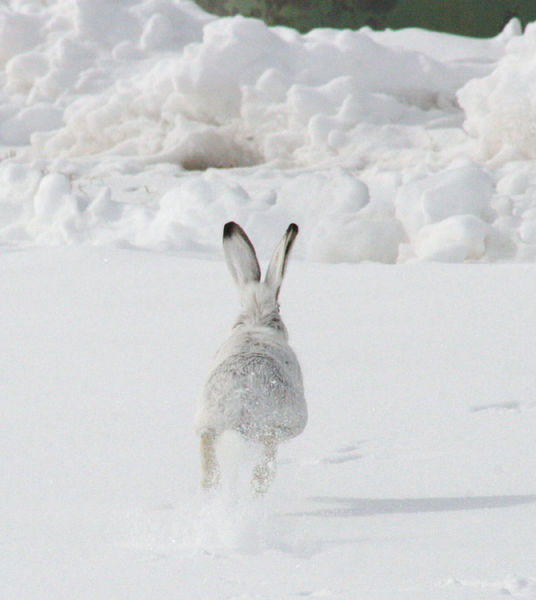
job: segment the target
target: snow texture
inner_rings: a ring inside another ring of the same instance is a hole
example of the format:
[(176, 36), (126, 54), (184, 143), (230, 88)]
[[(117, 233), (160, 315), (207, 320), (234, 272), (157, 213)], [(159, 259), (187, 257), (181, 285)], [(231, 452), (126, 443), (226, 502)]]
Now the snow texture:
[(319, 29), (303, 35), (284, 27), (269, 28), (253, 18), (215, 18), (186, 0), (12, 0), (0, 7), (0, 152), (0, 246), (15, 247), (74, 244), (116, 246), (208, 256), (219, 255), (218, 237), (222, 222), (236, 219), (259, 241), (261, 254), (267, 252), (267, 230), (298, 221), (302, 231), (296, 253), (300, 258), (320, 262), (494, 261), (532, 262), (536, 255), (534, 135), (535, 26), (529, 25), (524, 33), (514, 19), (497, 38), (476, 40), (413, 29), (381, 32)]
[(536, 409), (534, 394), (536, 273), (533, 265), (329, 265), (291, 261), (281, 295), (282, 311), (303, 369), (310, 419), (304, 433), (279, 447), (278, 472), (268, 495), (252, 499), (249, 486), (256, 449), (235, 436), (223, 439), (219, 451), (222, 467), (221, 490), (206, 497), (199, 490), (199, 446), (192, 425), (196, 404), (214, 350), (231, 325), (237, 305), (235, 290), (223, 262), (100, 248), (59, 248), (3, 253), (0, 264), (1, 398), (3, 413), (0, 460), (2, 473), (0, 597), (27, 600), (186, 598), (268, 600), (307, 597), (384, 600), (498, 600), (505, 597), (534, 600), (536, 591), (536, 491), (534, 486)]
[[(241, 17), (216, 19), (185, 0), (9, 0), (0, 4), (0, 474), (0, 598), (8, 600), (177, 600), (287, 600), (305, 598), (388, 600), (536, 600), (535, 375), (536, 287), (535, 24), (522, 31), (515, 19), (494, 39), (470, 39), (425, 31), (317, 30), (304, 34)], [(199, 490), (199, 446), (193, 427), (196, 404), (216, 349), (227, 336), (240, 305), (221, 255), (222, 226), (231, 219), (246, 228), (264, 265), (276, 239), (292, 221), (301, 227), (281, 292), (281, 313), (302, 368), (310, 420), (302, 434), (279, 447), (277, 475), (267, 496), (252, 498), (249, 481), (260, 449), (237, 434), (225, 434), (216, 449), (222, 466), (221, 488), (208, 496)]]

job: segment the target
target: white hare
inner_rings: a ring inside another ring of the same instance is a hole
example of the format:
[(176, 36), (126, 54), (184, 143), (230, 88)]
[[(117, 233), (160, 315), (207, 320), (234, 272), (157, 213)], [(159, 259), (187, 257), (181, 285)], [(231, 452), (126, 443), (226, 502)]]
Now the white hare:
[(241, 227), (232, 221), (223, 226), (223, 248), (227, 265), (240, 291), (242, 310), (228, 338), (218, 350), (201, 395), (195, 425), (196, 430), (201, 438), (201, 483), (204, 488), (212, 488), (219, 483), (219, 470), (215, 447), (218, 436), (228, 430), (238, 431), (245, 439), (261, 442), (263, 449), (263, 458), (254, 470), (252, 484), (255, 492), (262, 493), (267, 490), (275, 474), (276, 443), (295, 437), (303, 431), (307, 421), (307, 410), (304, 394), (301, 370), (295, 354), (288, 344), (288, 335), (279, 313), (278, 296), (290, 251), (299, 229), (292, 223), (273, 253), (263, 283), (259, 265), (253, 245)]

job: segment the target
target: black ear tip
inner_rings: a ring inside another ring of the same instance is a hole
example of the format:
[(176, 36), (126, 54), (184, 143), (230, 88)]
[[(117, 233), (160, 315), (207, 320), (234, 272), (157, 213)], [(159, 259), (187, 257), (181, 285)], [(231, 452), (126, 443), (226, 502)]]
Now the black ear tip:
[(299, 230), (298, 226), (294, 223), (291, 223), (288, 228), (289, 233), (291, 231), (295, 234), (297, 234)]
[(232, 222), (228, 222), (224, 225), (223, 234), (223, 238), (227, 238), (232, 236), (237, 226), (237, 224), (236, 223), (231, 221)]

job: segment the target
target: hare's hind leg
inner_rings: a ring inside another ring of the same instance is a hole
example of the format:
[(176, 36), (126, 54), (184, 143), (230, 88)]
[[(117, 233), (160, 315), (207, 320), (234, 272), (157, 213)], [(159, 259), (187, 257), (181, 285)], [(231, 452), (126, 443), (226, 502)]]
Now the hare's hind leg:
[(201, 484), (204, 489), (210, 489), (216, 486), (219, 482), (219, 468), (216, 456), (215, 447), (216, 438), (217, 436), (215, 430), (210, 429), (205, 431), (201, 435)]
[(272, 482), (275, 476), (276, 468), (276, 456), (277, 446), (274, 436), (268, 436), (263, 439), (263, 453), (261, 462), (256, 466), (253, 472), (252, 487), (255, 494), (262, 494), (266, 493)]

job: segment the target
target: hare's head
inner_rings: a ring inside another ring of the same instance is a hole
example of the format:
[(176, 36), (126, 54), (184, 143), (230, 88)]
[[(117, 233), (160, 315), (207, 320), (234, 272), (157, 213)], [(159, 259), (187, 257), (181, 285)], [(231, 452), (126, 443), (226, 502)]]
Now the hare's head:
[(278, 299), (279, 292), (284, 275), (289, 254), (298, 232), (298, 227), (294, 224), (290, 224), (273, 254), (267, 269), (264, 281), (261, 282), (261, 272), (253, 245), (244, 231), (239, 225), (233, 222), (229, 222), (224, 226), (223, 235), (223, 246), (226, 262), (232, 276), (240, 291), (242, 311), (234, 327), (246, 325), (251, 326), (264, 326), (281, 333), (286, 337), (286, 329), (280, 317)]

